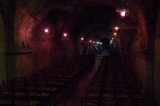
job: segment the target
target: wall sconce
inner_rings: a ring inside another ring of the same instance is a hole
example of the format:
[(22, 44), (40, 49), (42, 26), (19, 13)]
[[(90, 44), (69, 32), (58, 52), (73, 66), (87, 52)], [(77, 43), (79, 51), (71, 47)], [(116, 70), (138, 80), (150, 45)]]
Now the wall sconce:
[(45, 28), (44, 31), (45, 33), (49, 33), (49, 29), (47, 28)]
[(116, 12), (118, 12), (122, 18), (126, 17), (128, 15), (129, 11), (128, 6), (129, 8), (130, 2), (131, 4), (130, 0), (119, 0), (119, 5), (120, 3), (119, 8), (116, 9)]
[(67, 33), (63, 33), (63, 36), (66, 37), (69, 35)]
[(89, 40), (90, 43), (92, 43), (92, 40)]
[(118, 29), (119, 31), (119, 27), (117, 26), (113, 28), (117, 31)]
[(84, 39), (83, 37), (80, 38), (82, 42)]
[(112, 34), (115, 36), (118, 34), (115, 32)]
[(129, 10), (123, 8), (121, 9), (116, 9), (116, 12), (118, 12), (122, 18), (127, 16), (129, 12)]
[(68, 33), (63, 33), (61, 40), (69, 40)]

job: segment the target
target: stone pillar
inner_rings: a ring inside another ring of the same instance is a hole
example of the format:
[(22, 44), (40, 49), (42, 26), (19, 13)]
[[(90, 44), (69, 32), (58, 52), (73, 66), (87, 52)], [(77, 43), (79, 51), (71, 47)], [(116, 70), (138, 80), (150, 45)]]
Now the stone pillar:
[(145, 52), (146, 56), (146, 77), (145, 88), (145, 92), (148, 104), (148, 106), (154, 106), (154, 50), (155, 34), (156, 30), (155, 29), (156, 24), (155, 23), (155, 16), (153, 14), (149, 14), (148, 12), (146, 20), (147, 22), (148, 40), (147, 38), (147, 47)]
[(146, 95), (147, 106), (155, 106), (153, 105), (154, 103), (154, 57), (153, 53), (149, 52), (147, 53), (145, 53), (146, 61), (146, 73), (145, 88), (145, 97)]
[(16, 51), (15, 43), (14, 38), (14, 26), (15, 10), (15, 1), (13, 0), (8, 0), (7, 2), (6, 0), (2, 8), (2, 15), (4, 22), (4, 26), (6, 41), (5, 39), (6, 45), (6, 79), (10, 79), (14, 77), (15, 67), (15, 61), (14, 57), (15, 59), (14, 55), (10, 55), (15, 51)]

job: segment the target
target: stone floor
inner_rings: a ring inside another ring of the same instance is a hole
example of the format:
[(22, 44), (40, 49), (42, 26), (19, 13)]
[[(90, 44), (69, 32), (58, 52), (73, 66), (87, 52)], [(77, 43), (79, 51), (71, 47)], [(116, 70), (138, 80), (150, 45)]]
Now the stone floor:
[(90, 72), (89, 70), (89, 74), (88, 72), (81, 80), (76, 88), (72, 93), (70, 97), (66, 98), (65, 103), (58, 104), (58, 106), (81, 106), (81, 97), (85, 96), (86, 92), (87, 87), (88, 88), (91, 81), (94, 75), (97, 70), (99, 63), (100, 65), (101, 60), (103, 57), (104, 56), (109, 55), (106, 53), (102, 55), (97, 55), (95, 59), (96, 59), (95, 62), (95, 66), (94, 64), (93, 69), (92, 67)]

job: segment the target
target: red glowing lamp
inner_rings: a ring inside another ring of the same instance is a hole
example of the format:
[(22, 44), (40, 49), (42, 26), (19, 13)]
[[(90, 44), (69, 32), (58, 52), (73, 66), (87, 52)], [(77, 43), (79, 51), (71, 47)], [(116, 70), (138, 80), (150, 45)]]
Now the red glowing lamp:
[(126, 15), (126, 12), (124, 11), (123, 11), (119, 14), (123, 17), (127, 16)]
[(69, 39), (68, 33), (63, 33), (61, 39), (64, 41), (70, 40)]
[(92, 43), (92, 40), (89, 40), (90, 43)]
[(120, 29), (119, 28), (117, 25), (114, 29), (115, 29), (116, 31)]
[(85, 40), (83, 39), (85, 38), (81, 37), (81, 41)]
[(47, 29), (46, 27), (44, 30), (45, 33), (48, 33), (49, 31), (48, 27)]
[(67, 37), (68, 34), (67, 33), (63, 33), (63, 36), (66, 37)]
[(126, 9), (118, 9), (116, 10), (120, 15), (122, 17), (126, 17), (128, 15), (129, 11)]

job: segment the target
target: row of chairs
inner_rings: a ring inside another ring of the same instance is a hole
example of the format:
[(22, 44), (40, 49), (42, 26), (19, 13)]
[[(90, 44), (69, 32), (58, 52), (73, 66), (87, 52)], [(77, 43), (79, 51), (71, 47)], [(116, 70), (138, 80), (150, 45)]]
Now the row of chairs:
[(87, 72), (88, 68), (92, 66), (93, 65), (95, 60), (95, 56), (93, 55), (88, 55), (80, 58), (76, 60), (63, 64), (54, 66), (55, 67), (51, 70), (43, 70), (32, 73), (25, 77), (21, 78), (15, 78), (11, 80), (7, 81), (5, 81), (0, 89), (0, 106), (56, 106), (56, 104), (60, 101), (62, 101), (65, 96), (68, 95), (72, 88), (77, 84), (76, 82), (80, 80), (83, 75)]
[(93, 78), (91, 83), (89, 89), (86, 90), (86, 96), (84, 97), (82, 97), (81, 104), (83, 106), (145, 106), (143, 89), (141, 85), (138, 82), (134, 73), (126, 69), (124, 64), (123, 63), (118, 57), (114, 55), (111, 55), (103, 58), (101, 63), (98, 68), (97, 72)]

